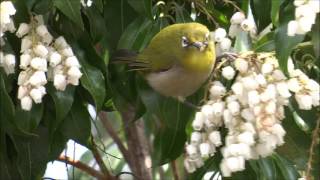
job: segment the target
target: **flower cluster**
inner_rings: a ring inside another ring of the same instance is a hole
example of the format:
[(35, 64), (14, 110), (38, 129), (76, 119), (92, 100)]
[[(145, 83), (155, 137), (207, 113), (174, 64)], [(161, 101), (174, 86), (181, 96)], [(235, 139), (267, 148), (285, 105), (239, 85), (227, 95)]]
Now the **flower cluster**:
[[(11, 17), (12, 16), (16, 13), (16, 10), (13, 5), (11, 1), (2, 1), (0, 4), (0, 47), (4, 46), (5, 41), (4, 40), (2, 36), (3, 36), (6, 31), (13, 32), (16, 30), (15, 27), (14, 23)], [(16, 61), (15, 56), (12, 54), (6, 54), (2, 51), (0, 49), (0, 67), (4, 67), (3, 68), (6, 73), (6, 74), (10, 74), (14, 73)]]
[[(211, 33), (212, 38), (216, 43), (215, 50), (216, 48), (216, 55), (218, 56), (224, 53), (225, 52), (231, 52), (233, 51), (231, 38), (235, 38), (241, 31), (248, 32), (251, 37), (255, 37), (257, 32), (256, 27), (256, 26), (253, 20), (249, 18), (246, 19), (245, 15), (241, 12), (236, 12), (231, 18), (230, 23), (231, 21), (231, 25), (229, 29), (229, 33), (227, 33), (225, 29), (221, 28), (217, 28), (213, 33)], [(229, 38), (227, 36), (231, 37)]]
[[(221, 153), (223, 158), (220, 164), (220, 168), (223, 176), (232, 176), (230, 173), (245, 170), (245, 160), (255, 159), (268, 156), (272, 154), (277, 146), (283, 145), (285, 132), (280, 120), (284, 119), (284, 109), (289, 103), (289, 99), (294, 93), (295, 98), (299, 105), (300, 109), (310, 109), (314, 106), (319, 106), (319, 84), (315, 81), (309, 78), (300, 69), (294, 69), (293, 63), (289, 63), (288, 70), (290, 74), (289, 80), (279, 68), (278, 62), (273, 53), (264, 53), (256, 54), (252, 52), (247, 52), (240, 55), (234, 60), (232, 65), (227, 66), (222, 69), (222, 76), (226, 79), (235, 81), (228, 92), (223, 84), (218, 81), (213, 82), (210, 90), (210, 96), (208, 102), (202, 106), (201, 111), (197, 112), (192, 124), (194, 131), (191, 136), (191, 143), (186, 145), (186, 150), (185, 167), (188, 172), (192, 172), (203, 165), (203, 160), (208, 157), (213, 156), (217, 146), (222, 145), (219, 128), (223, 126), (229, 130), (225, 138), (224, 145), (221, 149)], [(235, 77), (235, 70), (239, 71), (237, 77)]]
[(18, 92), (18, 97), (21, 101), (21, 108), (28, 111), (32, 108), (32, 100), (35, 103), (41, 103), (43, 97), (46, 93), (45, 85), (47, 84), (47, 75), (49, 80), (53, 79), (55, 88), (64, 91), (68, 83), (75, 85), (79, 85), (79, 79), (82, 74), (79, 69), (80, 65), (72, 50), (63, 37), (59, 37), (53, 43), (53, 38), (44, 24), (42, 16), (35, 16), (30, 24), (21, 23), (16, 33), (16, 37), (22, 38), (21, 45), (21, 53), (19, 66), (22, 71), (19, 73), (18, 82), (19, 87)]
[(16, 10), (13, 5), (11, 1), (2, 1), (0, 4), (0, 20), (1, 18), (0, 25), (0, 39), (6, 31), (14, 32), (16, 30), (15, 27), (14, 23), (11, 17), (13, 15), (16, 13)]
[(241, 12), (237, 12), (230, 18), (231, 25), (229, 28), (229, 36), (233, 38), (237, 36), (241, 31), (249, 32), (250, 36), (252, 37), (256, 35), (257, 29), (256, 31), (256, 26), (253, 20), (249, 18), (245, 18), (247, 17)]
[(287, 32), (288, 36), (293, 36), (297, 34), (301, 35), (305, 34), (311, 30), (313, 24), (315, 24), (316, 16), (316, 14), (320, 12), (319, 0), (295, 0), (294, 3), (295, 7), (296, 5), (295, 14), (295, 20), (291, 20), (288, 24), (288, 27)]

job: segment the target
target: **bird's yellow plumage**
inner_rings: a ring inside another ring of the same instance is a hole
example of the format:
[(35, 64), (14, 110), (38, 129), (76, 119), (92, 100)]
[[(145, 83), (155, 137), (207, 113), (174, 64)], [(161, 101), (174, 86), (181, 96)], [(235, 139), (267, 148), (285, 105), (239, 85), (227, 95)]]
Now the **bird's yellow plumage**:
[(210, 37), (208, 28), (202, 24), (196, 23), (185, 23), (181, 24), (177, 24), (171, 25), (163, 29), (153, 38), (149, 44), (131, 63), (133, 63), (137, 66), (141, 66), (139, 69), (144, 71), (144, 75), (151, 86), (157, 91), (165, 96), (178, 97), (185, 97), (190, 95), (196, 91), (208, 77), (212, 70), (215, 60), (214, 44)]

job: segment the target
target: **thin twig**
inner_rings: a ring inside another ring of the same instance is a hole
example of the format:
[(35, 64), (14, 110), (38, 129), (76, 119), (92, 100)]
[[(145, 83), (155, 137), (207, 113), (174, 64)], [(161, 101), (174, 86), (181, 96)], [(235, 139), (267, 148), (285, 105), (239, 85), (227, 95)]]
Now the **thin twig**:
[(91, 142), (92, 140), (92, 148), (91, 150), (96, 161), (100, 168), (100, 169), (107, 178), (108, 179), (112, 179), (112, 177), (109, 172), (97, 148), (97, 146), (94, 141), (92, 137)]
[(102, 123), (104, 127), (110, 136), (114, 141), (117, 145), (121, 153), (122, 153), (125, 160), (126, 161), (130, 164), (131, 162), (129, 153), (125, 146), (123, 144), (121, 140), (112, 126), (107, 118), (106, 113), (107, 112), (100, 112), (99, 115), (100, 120)]
[(105, 176), (100, 172), (91, 167), (89, 167), (89, 166), (85, 164), (80, 161), (75, 160), (63, 155), (59, 156), (61, 157), (58, 157), (57, 161), (64, 162), (73, 166), (91, 175), (92, 176), (97, 178), (98, 179), (105, 179)]
[(311, 180), (312, 178), (311, 172), (312, 168), (312, 163), (314, 152), (315, 147), (318, 143), (318, 139), (320, 126), (320, 118), (318, 118), (316, 124), (317, 122), (315, 129), (313, 130), (312, 137), (312, 141), (309, 151), (309, 157), (307, 165), (306, 176), (306, 180)]
[(172, 162), (171, 160), (171, 165), (174, 177), (174, 180), (179, 180), (179, 175), (177, 166), (175, 160), (173, 160)]

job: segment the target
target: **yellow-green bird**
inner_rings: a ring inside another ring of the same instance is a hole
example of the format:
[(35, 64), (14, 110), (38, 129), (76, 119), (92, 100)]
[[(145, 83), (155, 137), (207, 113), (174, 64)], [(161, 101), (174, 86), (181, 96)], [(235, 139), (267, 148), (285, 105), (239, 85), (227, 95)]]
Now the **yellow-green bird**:
[(183, 23), (181, 24), (175, 24), (166, 27), (153, 37), (148, 46), (139, 54), (135, 58), (128, 61), (129, 66), (134, 67), (139, 71), (141, 71), (151, 87), (162, 95), (173, 97), (180, 99), (188, 96), (194, 93), (206, 80), (212, 71), (215, 61), (215, 55), (214, 44), (210, 37), (210, 33), (207, 27), (198, 23)]

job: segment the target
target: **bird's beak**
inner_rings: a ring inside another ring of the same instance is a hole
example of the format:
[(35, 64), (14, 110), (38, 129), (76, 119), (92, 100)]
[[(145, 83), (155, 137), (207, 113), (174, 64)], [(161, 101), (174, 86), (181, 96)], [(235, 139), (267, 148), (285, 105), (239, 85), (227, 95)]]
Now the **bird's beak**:
[(198, 51), (203, 51), (206, 47), (207, 45), (208, 44), (203, 42), (197, 41), (191, 44), (191, 45), (197, 48), (198, 49), (200, 50)]

